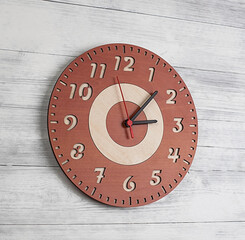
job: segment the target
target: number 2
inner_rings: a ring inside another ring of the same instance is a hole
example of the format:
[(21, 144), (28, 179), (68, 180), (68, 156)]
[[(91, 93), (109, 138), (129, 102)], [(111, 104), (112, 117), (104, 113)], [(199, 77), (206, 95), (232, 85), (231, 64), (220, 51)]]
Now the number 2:
[(176, 101), (174, 100), (177, 95), (177, 92), (174, 90), (168, 90), (166, 91), (169, 96), (171, 94), (170, 98), (166, 100), (166, 103), (169, 104), (176, 104)]

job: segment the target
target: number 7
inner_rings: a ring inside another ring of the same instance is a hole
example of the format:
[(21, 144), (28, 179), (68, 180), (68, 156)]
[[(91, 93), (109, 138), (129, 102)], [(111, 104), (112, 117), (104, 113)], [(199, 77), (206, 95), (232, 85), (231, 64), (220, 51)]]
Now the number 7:
[(103, 177), (104, 178), (105, 177), (104, 172), (105, 172), (105, 168), (95, 168), (94, 172), (100, 172), (98, 176), (97, 177), (97, 183), (101, 183)]

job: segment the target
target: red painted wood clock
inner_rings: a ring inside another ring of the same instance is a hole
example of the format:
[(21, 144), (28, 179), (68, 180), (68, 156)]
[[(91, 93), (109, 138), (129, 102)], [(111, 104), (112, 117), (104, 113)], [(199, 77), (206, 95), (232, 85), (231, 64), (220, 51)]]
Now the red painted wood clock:
[(55, 156), (60, 166), (68, 178), (82, 191), (94, 199), (106, 204), (121, 207), (132, 207), (144, 205), (158, 200), (170, 193), (181, 181), (187, 172), (192, 162), (196, 150), (198, 129), (197, 116), (192, 97), (185, 83), (173, 68), (164, 60), (153, 52), (137, 46), (125, 44), (110, 44), (97, 47), (86, 52), (72, 61), (57, 80), (50, 99), (48, 114), (48, 127), (50, 142)]

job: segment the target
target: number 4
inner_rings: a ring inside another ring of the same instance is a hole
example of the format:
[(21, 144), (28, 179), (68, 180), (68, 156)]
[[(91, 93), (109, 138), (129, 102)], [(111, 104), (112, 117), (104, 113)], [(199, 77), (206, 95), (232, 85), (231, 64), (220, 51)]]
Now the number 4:
[(169, 153), (168, 157), (169, 159), (173, 159), (173, 163), (176, 163), (178, 158), (180, 158), (179, 152), (180, 150), (180, 148), (176, 148), (176, 150), (173, 149), (175, 148), (169, 148)]

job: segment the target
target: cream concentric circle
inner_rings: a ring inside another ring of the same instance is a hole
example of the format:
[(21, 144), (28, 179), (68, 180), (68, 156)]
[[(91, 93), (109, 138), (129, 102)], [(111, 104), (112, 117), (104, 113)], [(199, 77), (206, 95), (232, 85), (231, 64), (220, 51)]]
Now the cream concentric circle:
[[(107, 130), (106, 121), (107, 114), (113, 105), (124, 100), (121, 97), (119, 86), (116, 84), (108, 87), (101, 92), (95, 99), (91, 107), (89, 117), (89, 130), (94, 143), (100, 152), (108, 159), (116, 163), (124, 165), (133, 165), (141, 163), (150, 158), (157, 150), (162, 140), (164, 127), (163, 126), (163, 121), (162, 114), (156, 101), (153, 99), (144, 110), (147, 120), (156, 119), (158, 123), (150, 124), (149, 123), (147, 132), (143, 140), (137, 145), (128, 147), (122, 146), (115, 142), (110, 136)], [(133, 84), (122, 83), (121, 86), (125, 100), (136, 104), (140, 106), (150, 97), (149, 93), (143, 89)]]

